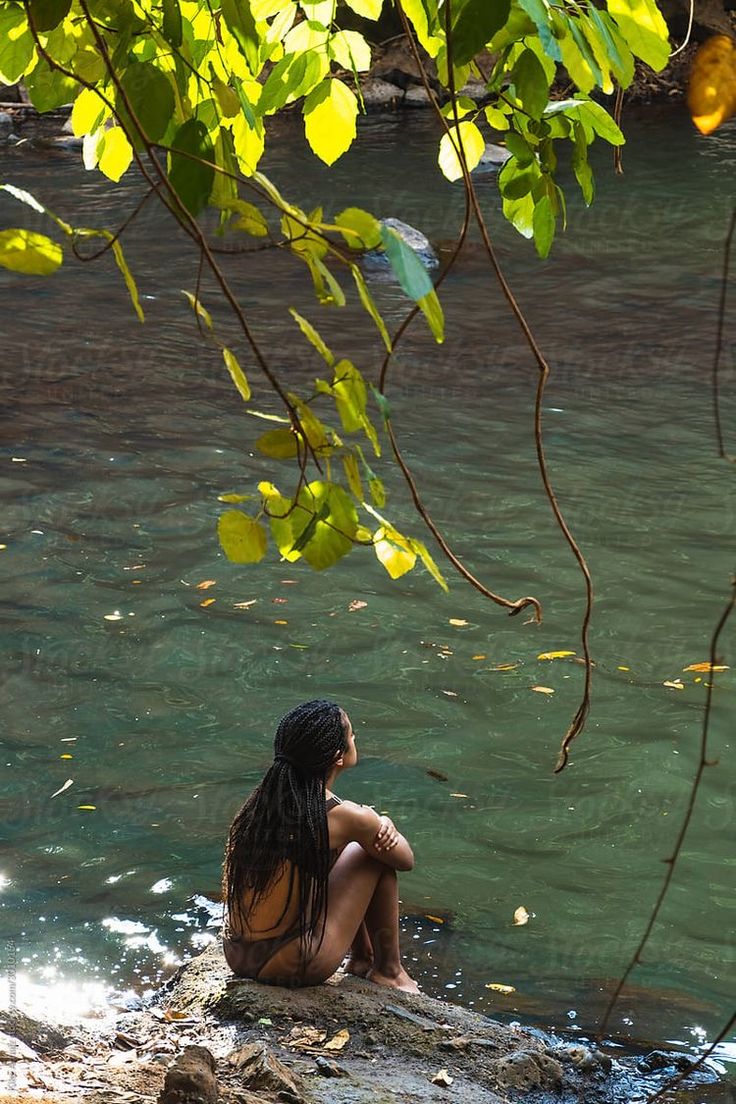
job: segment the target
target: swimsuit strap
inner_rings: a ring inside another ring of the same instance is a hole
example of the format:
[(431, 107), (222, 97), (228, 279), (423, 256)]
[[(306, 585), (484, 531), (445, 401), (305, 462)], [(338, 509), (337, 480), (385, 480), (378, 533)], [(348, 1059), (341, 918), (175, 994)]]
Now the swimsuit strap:
[(341, 799), (334, 795), (326, 800), (326, 811), (328, 812), (338, 804), (342, 803)]

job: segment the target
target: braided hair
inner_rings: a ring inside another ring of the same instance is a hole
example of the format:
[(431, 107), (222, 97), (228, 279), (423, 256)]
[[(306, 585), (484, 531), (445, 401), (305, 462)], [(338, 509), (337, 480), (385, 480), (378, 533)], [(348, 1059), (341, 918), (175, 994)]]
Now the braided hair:
[(242, 900), (245, 890), (251, 893), (250, 912), (264, 895), (285, 861), (291, 862), (287, 900), (274, 928), (280, 924), (292, 900), (295, 868), (298, 868), (299, 931), (302, 950), (321, 922), (320, 945), (324, 937), (330, 856), (325, 796), (326, 779), (337, 755), (348, 748), (344, 711), (332, 701), (318, 699), (303, 703), (281, 718), (275, 734), (273, 763), (236, 815), (230, 827), (223, 866), (222, 895), (225, 908), (225, 933), (232, 939), (238, 940), (230, 927), (230, 917), (243, 914)]

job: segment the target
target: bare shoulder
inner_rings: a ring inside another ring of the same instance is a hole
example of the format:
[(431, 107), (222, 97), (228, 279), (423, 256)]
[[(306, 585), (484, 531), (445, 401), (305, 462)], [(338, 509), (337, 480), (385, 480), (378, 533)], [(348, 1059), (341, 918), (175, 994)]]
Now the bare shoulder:
[(347, 800), (343, 800), (329, 812), (329, 817), (331, 828), (330, 834), (332, 838), (334, 826), (335, 835), (339, 835), (343, 842), (372, 840), (379, 828), (381, 823), (379, 816), (373, 808)]

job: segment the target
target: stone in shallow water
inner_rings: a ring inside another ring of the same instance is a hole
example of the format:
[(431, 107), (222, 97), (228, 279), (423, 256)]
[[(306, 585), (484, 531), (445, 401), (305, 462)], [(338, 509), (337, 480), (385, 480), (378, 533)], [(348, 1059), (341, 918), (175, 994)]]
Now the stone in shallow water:
[[(380, 220), (382, 225), (395, 231), (402, 239), (408, 245), (414, 250), (422, 263), (429, 269), (439, 266), (439, 260), (428, 238), (420, 231), (408, 224), (396, 218), (389, 217)], [(363, 260), (369, 267), (390, 269), (389, 261), (384, 252), (370, 250), (364, 254)]]

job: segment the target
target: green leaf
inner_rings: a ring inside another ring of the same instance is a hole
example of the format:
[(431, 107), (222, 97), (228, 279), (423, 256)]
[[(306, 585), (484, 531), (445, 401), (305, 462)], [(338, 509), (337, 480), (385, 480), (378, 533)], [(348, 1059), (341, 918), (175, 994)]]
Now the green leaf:
[(520, 7), (529, 15), (536, 25), (541, 44), (546, 54), (556, 61), (561, 61), (561, 55), (558, 43), (553, 33), (548, 4), (543, 0), (518, 0)]
[(334, 356), (325, 343), (317, 331), (308, 320), (303, 317), (293, 308), (289, 308), (289, 312), (300, 327), (301, 331), (323, 358), (330, 367), (334, 366), (335, 360)]
[(491, 127), (499, 131), (505, 131), (509, 129), (510, 123), (508, 118), (502, 111), (495, 107), (491, 106), (484, 107), (484, 112), (487, 121)]
[(34, 44), (27, 22), (25, 11), (21, 6), (6, 4), (0, 10), (0, 83), (12, 85), (23, 75), (33, 56)]
[(261, 453), (274, 459), (290, 459), (297, 456), (297, 436), (290, 428), (268, 430), (256, 440), (256, 446)]
[(544, 195), (535, 205), (533, 217), (533, 234), (535, 246), (540, 257), (545, 259), (548, 255), (555, 235), (555, 217), (551, 201), (548, 195)]
[(254, 205), (237, 197), (225, 201), (222, 205), (223, 209), (237, 213), (239, 217), (231, 225), (233, 229), (240, 230), (252, 236), (257, 237), (268, 236), (269, 228), (264, 214)]
[(574, 129), (574, 150), (572, 160), (572, 167), (582, 193), (586, 206), (590, 205), (594, 197), (594, 180), (592, 171), (587, 158), (588, 147), (582, 122), (576, 120), (573, 125)]
[(240, 168), (244, 175), (254, 175), (265, 145), (265, 135), (263, 121), (259, 118), (255, 120), (255, 127), (249, 124), (245, 115), (234, 118), (232, 127), (234, 146)]
[(402, 288), (408, 297), (417, 302), (432, 292), (433, 285), (425, 267), (413, 249), (407, 245), (398, 233), (392, 228), (381, 225), (381, 238), (387, 256), (393, 270)]
[(350, 453), (343, 457), (343, 465), (348, 483), (351, 491), (358, 501), (362, 501), (363, 497), (363, 490), (357, 458), (354, 454)]
[(27, 0), (30, 19), (37, 32), (46, 32), (50, 31), (59, 25), (67, 15), (71, 7), (71, 0)]
[(340, 30), (329, 38), (329, 52), (341, 68), (354, 72), (364, 72), (370, 69), (371, 63), (371, 49), (362, 34), (351, 30)]
[(463, 172), (458, 150), (461, 146), (466, 160), (468, 172), (472, 171), (478, 164), (485, 150), (485, 141), (482, 134), (476, 124), (470, 121), (462, 121), (456, 126), (451, 126), (441, 139), (439, 149), (438, 162), (443, 175), (451, 182), (462, 178)]
[(253, 77), (258, 75), (260, 68), (260, 61), (259, 54), (260, 40), (249, 3), (237, 0), (222, 0), (221, 5), (222, 15), (228, 28), (235, 39)]
[(115, 261), (123, 277), (134, 309), (140, 321), (144, 323), (145, 317), (140, 302), (137, 286), (126, 260), (121, 243), (119, 239), (112, 240), (113, 236), (108, 232), (103, 235), (113, 241), (111, 246)]
[(297, 502), (301, 509), (295, 510), (292, 516), (292, 528), (296, 545), (308, 525), (313, 525), (309, 540), (300, 550), (304, 559), (316, 570), (325, 570), (351, 551), (358, 523), (357, 512), (353, 501), (343, 488), (336, 484), (314, 481), (300, 491)]
[(182, 16), (178, 0), (162, 0), (163, 20), (162, 28), (164, 37), (169, 44), (176, 48), (181, 47), (183, 38)]
[(236, 563), (255, 563), (263, 559), (267, 546), (267, 535), (264, 525), (239, 510), (227, 510), (218, 519), (218, 538), (223, 551), (230, 561)]
[[(137, 63), (133, 62), (127, 68), (120, 79), (121, 88), (130, 104), (131, 111), (142, 128), (147, 139), (151, 142), (158, 142), (167, 131), (174, 112), (174, 91), (171, 83), (165, 74), (150, 62)], [(138, 136), (138, 128), (129, 114), (122, 96), (118, 95), (116, 103), (118, 114), (133, 138), (136, 148), (143, 148), (144, 143)]]
[(351, 264), (351, 271), (356, 284), (361, 302), (364, 308), (373, 320), (380, 334), (386, 348), (389, 353), (392, 349), (391, 340), (382, 317), (379, 312), (368, 288), (363, 275), (357, 265)]
[(535, 155), (534, 151), (523, 137), (515, 131), (511, 130), (505, 135), (505, 142), (506, 146), (516, 159), (519, 165), (523, 167), (530, 165), (535, 159)]
[(441, 305), (435, 289), (433, 288), (431, 292), (420, 298), (417, 302), (427, 321), (430, 329), (437, 343), (442, 343), (444, 340), (444, 317)]
[(371, 498), (375, 505), (379, 508), (384, 508), (386, 501), (386, 495), (383, 482), (379, 478), (375, 477), (369, 480), (369, 487)]
[(376, 218), (367, 212), (359, 208), (352, 207), (344, 210), (335, 217), (335, 224), (340, 227), (344, 239), (351, 248), (359, 250), (368, 250), (373, 249), (381, 243), (381, 229), (380, 224)]
[(667, 63), (670, 53), (667, 26), (654, 0), (607, 0), (608, 11), (615, 21), (622, 35), (633, 53), (656, 71), (661, 71)]
[(294, 540), (291, 520), (293, 515), (292, 506), (292, 501), (282, 496), (272, 483), (262, 482), (257, 485), (263, 497), (264, 508), (270, 519), (270, 525), (273, 538), (283, 559), (292, 562), (302, 557), (301, 553), (292, 551)]
[(454, 64), (458, 66), (471, 61), (506, 23), (510, 12), (510, 0), (463, 0), (455, 4), (452, 31)]
[(338, 411), (343, 428), (347, 432), (353, 432), (363, 428), (366, 415), (367, 392), (363, 376), (351, 361), (342, 358), (334, 367), (334, 378), (331, 390), (335, 398)]
[(62, 262), (63, 254), (61, 246), (46, 236), (36, 232), (24, 229), (7, 229), (0, 232), (0, 265), (13, 271), (30, 275), (49, 275), (56, 271)]
[(213, 161), (214, 151), (206, 128), (202, 122), (191, 118), (179, 127), (172, 142), (173, 150), (182, 151), (182, 155), (175, 152), (169, 154), (168, 162), (169, 182), (177, 194), (182, 204), (191, 215), (195, 216), (207, 205), (214, 179), (214, 167), (191, 159), (193, 157), (200, 158), (204, 161)]
[(625, 143), (625, 137), (613, 119), (603, 107), (594, 101), (588, 100), (580, 103), (574, 111), (567, 112), (568, 115), (575, 116), (584, 124), (588, 125), (597, 134), (613, 145), (620, 145)]
[(224, 362), (237, 389), (244, 401), (249, 401), (251, 397), (251, 392), (249, 384), (245, 375), (237, 359), (231, 350), (226, 347), (222, 349)]
[(533, 225), (534, 201), (530, 193), (516, 199), (503, 198), (502, 205), (504, 215), (512, 224), (519, 233), (526, 238), (531, 238), (533, 234)]
[(348, 150), (356, 135), (356, 120), (358, 109), (358, 102), (354, 93), (338, 78), (328, 78), (320, 83), (306, 98), (303, 109), (306, 137), (314, 153), (329, 166)]
[(510, 78), (515, 88), (517, 96), (526, 112), (536, 119), (540, 119), (547, 104), (549, 92), (549, 84), (546, 73), (534, 52), (529, 49), (524, 49), (513, 68)]
[(440, 572), (433, 558), (424, 544), (415, 538), (408, 540), (411, 547), (420, 557), (425, 567), (430, 574), (445, 592), (449, 592), (448, 584)]
[(307, 264), (311, 273), (316, 293), (321, 303), (328, 306), (345, 306), (345, 296), (339, 283), (324, 263), (319, 258), (307, 253), (300, 254)]
[(33, 106), (41, 113), (72, 103), (80, 89), (79, 85), (76, 81), (49, 67), (44, 59), (40, 58), (32, 71), (24, 77), (24, 82)]

